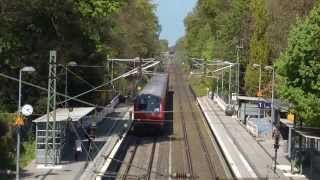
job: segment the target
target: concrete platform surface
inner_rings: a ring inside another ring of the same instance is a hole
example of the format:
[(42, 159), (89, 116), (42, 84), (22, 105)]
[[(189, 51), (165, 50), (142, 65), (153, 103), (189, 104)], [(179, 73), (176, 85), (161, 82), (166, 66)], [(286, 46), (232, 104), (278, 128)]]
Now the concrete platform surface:
[(284, 157), (284, 153), (279, 152), (279, 163), (276, 173), (274, 173), (272, 168), (273, 160), (271, 154), (273, 150), (272, 141), (265, 141), (261, 144), (252, 136), (249, 133), (240, 123), (240, 122), (230, 116), (226, 116), (217, 103), (205, 96), (198, 98), (198, 102), (206, 118), (226, 157), (233, 171), (237, 178), (253, 178), (284, 179), (307, 179), (303, 176), (299, 175), (293, 175), (288, 172), (288, 165), (290, 165), (289, 161)]

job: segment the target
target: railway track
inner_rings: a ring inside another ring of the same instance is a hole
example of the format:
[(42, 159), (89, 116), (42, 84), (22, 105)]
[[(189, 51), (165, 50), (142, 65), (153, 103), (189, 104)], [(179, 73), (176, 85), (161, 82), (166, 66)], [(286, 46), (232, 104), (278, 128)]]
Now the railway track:
[[(194, 123), (200, 140), (202, 149), (204, 153), (205, 157), (207, 161), (208, 166), (210, 170), (210, 173), (213, 178), (216, 178), (217, 174), (217, 169), (216, 171), (215, 165), (211, 159), (209, 153), (208, 148), (204, 140), (204, 137), (201, 131), (200, 126), (198, 121), (196, 121), (196, 115), (193, 107), (191, 103), (192, 102), (194, 102), (189, 98), (193, 96), (189, 95), (187, 95), (188, 98), (190, 103), (187, 104), (190, 106), (192, 117)], [(186, 91), (188, 90), (184, 89), (186, 93), (187, 94), (191, 93)]]
[[(208, 132), (209, 131), (204, 131), (203, 127), (199, 124), (204, 122), (198, 120), (202, 117), (196, 114), (196, 108), (194, 104), (194, 100), (194, 96), (189, 92), (188, 87), (184, 79), (180, 75), (181, 73), (175, 74), (176, 82), (175, 88), (178, 93), (177, 99), (179, 106), (180, 123), (182, 128), (182, 132), (184, 141), (185, 150), (187, 167), (187, 173), (177, 176), (177, 178), (182, 179), (211, 179), (224, 178), (227, 176), (217, 166), (221, 166), (220, 161), (216, 163), (217, 158), (212, 158), (212, 149), (217, 150), (216, 148), (212, 148), (213, 145), (210, 146), (205, 136), (204, 132)], [(209, 135), (206, 136), (208, 139)]]
[(151, 179), (152, 170), (154, 159), (156, 145), (157, 139), (155, 136), (153, 139), (152, 148), (149, 160), (148, 166), (147, 177), (146, 179), (149, 180)]
[[(187, 162), (188, 170), (186, 174), (175, 174), (175, 177), (180, 178), (184, 177), (193, 179), (192, 178), (194, 174), (193, 166), (192, 164), (190, 148), (186, 125), (184, 119), (184, 115), (182, 111), (180, 111), (181, 118), (181, 123), (183, 131), (183, 136), (185, 147), (185, 154), (186, 152)], [(179, 96), (179, 105), (181, 110), (182, 108), (181, 98)]]
[(138, 146), (139, 142), (140, 144), (139, 140), (136, 140), (134, 144), (134, 146), (132, 150), (130, 151), (131, 155), (129, 159), (129, 161), (126, 165), (126, 167), (124, 171), (124, 175), (123, 173), (121, 180), (122, 179), (124, 180), (128, 178), (130, 168), (132, 167), (132, 162), (136, 153)]
[(152, 174), (156, 174), (159, 176), (164, 176), (160, 173), (156, 172), (152, 170), (154, 164), (154, 160), (157, 141), (158, 137), (128, 137), (135, 140), (130, 144), (124, 160), (125, 163), (123, 163), (118, 172), (117, 179), (127, 180), (128, 179), (141, 179), (148, 180), (152, 179)]

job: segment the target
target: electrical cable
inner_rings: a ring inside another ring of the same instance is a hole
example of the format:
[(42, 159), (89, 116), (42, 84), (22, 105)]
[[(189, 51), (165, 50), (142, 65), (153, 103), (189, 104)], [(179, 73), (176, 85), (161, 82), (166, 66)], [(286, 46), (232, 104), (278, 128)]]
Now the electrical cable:
[[(81, 100), (77, 98), (73, 98), (70, 96), (68, 96), (62, 93), (57, 92), (57, 95), (69, 98), (72, 98), (72, 100), (85, 104), (91, 106), (95, 107), (99, 107), (104, 108), (103, 106), (98, 106), (96, 105), (83, 100)], [(22, 80), (21, 81), (22, 84), (30, 86), (41, 90), (44, 91), (48, 92), (48, 89), (32, 83)], [(19, 79), (16, 78), (5, 74), (4, 73), (0, 73), (0, 77), (1, 76), (5, 78), (13, 80), (19, 82)], [(64, 102), (66, 102), (65, 100)]]
[[(62, 104), (75, 98), (77, 98), (93, 91), (112, 83), (117, 80), (123, 78), (125, 78), (133, 74), (139, 73), (138, 72), (138, 67), (134, 69), (115, 78), (108, 82), (104, 83), (89, 90), (74, 96), (64, 101), (57, 104), (57, 105)], [(156, 65), (159, 64), (159, 61), (157, 61), (150, 64), (150, 62), (145, 63), (142, 68), (142, 70), (144, 70)], [(149, 64), (151, 65), (148, 65)]]
[(86, 80), (80, 76), (78, 75), (74, 72), (67, 68), (63, 66), (62, 66), (64, 69), (72, 74), (80, 80), (82, 81), (92, 88), (96, 87), (90, 83)]

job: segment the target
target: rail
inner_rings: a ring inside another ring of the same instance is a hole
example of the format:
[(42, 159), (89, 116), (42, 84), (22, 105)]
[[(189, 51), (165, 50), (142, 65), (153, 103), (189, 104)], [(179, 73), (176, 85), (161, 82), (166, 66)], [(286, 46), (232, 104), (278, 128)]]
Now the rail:
[[(194, 171), (193, 169), (191, 155), (189, 142), (188, 138), (186, 125), (184, 119), (184, 115), (183, 111), (181, 111), (180, 112), (181, 118), (181, 122), (183, 131), (184, 143), (185, 143), (186, 155), (188, 163), (188, 168), (190, 179), (193, 179), (194, 175)], [(182, 105), (181, 98), (182, 97), (178, 96), (179, 104), (180, 107), (178, 107), (182, 110)]]
[[(190, 100), (190, 96), (187, 95), (187, 97), (188, 97), (190, 103), (188, 103), (190, 107), (193, 121), (195, 125), (196, 129), (197, 132), (200, 140), (201, 146), (208, 164), (209, 170), (210, 168), (210, 173), (212, 177), (213, 178), (217, 178), (217, 170), (215, 169), (215, 165), (211, 159), (209, 155), (209, 153), (206, 143), (205, 145), (203, 134), (202, 135), (201, 130), (198, 121), (196, 121), (196, 118), (195, 111), (193, 111), (192, 103), (191, 105), (192, 100)], [(193, 91), (191, 91), (192, 97), (196, 97), (193, 95), (195, 95)], [(187, 94), (189, 93), (187, 91), (184, 87), (184, 89), (186, 93)], [(189, 87), (190, 89), (190, 86)]]

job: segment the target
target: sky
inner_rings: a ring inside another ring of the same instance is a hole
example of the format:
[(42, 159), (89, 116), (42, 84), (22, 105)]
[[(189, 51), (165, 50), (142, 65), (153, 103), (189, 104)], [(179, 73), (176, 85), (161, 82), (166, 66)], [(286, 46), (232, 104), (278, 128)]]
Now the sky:
[(196, 3), (197, 0), (154, 0), (155, 4), (157, 4), (157, 13), (161, 27), (161, 31), (160, 38), (163, 39), (167, 39), (169, 42), (169, 46), (175, 45), (176, 40), (177, 40), (184, 35), (185, 31), (184, 24), (184, 19), (188, 14), (195, 7)]

